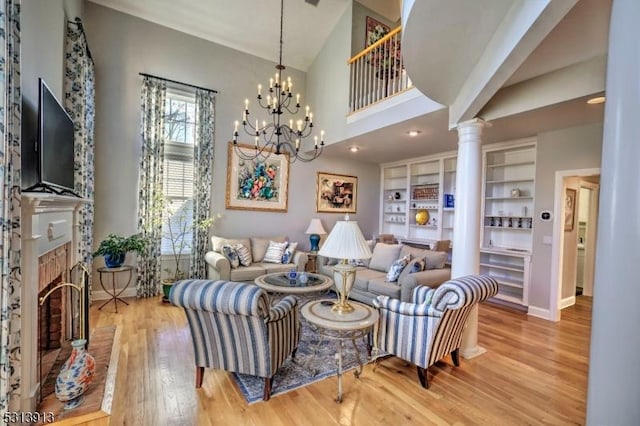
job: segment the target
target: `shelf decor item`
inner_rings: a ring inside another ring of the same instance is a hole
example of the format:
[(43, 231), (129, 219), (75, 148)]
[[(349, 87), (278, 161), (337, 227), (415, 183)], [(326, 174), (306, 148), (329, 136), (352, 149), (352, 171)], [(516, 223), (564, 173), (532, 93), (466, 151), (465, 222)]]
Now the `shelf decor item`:
[(56, 396), (61, 402), (65, 402), (64, 409), (69, 410), (77, 407), (85, 400), (83, 395), (87, 390), (92, 382), (95, 374), (95, 360), (85, 349), (86, 340), (82, 339), (72, 341), (72, 351), (70, 356), (63, 366), (56, 380), (55, 389)]
[(322, 172), (317, 172), (316, 212), (333, 213), (356, 213), (357, 195), (357, 176), (342, 175)]
[(415, 220), (418, 225), (426, 225), (429, 219), (429, 214), (427, 210), (419, 210), (416, 214)]

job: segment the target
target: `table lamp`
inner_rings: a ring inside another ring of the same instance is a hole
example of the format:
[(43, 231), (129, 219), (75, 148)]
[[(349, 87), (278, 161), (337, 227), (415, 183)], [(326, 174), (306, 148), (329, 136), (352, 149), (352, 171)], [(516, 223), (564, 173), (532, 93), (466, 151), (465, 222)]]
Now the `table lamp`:
[(310, 252), (317, 252), (319, 249), (319, 243), (321, 238), (320, 235), (327, 234), (323, 227), (321, 221), (317, 218), (313, 218), (310, 223), (305, 233), (310, 235)]
[(348, 297), (355, 280), (356, 270), (355, 266), (349, 264), (348, 260), (355, 259), (366, 259), (372, 257), (372, 253), (360, 229), (355, 221), (338, 221), (330, 233), (318, 254), (322, 256), (341, 259), (340, 263), (334, 266), (334, 280), (339, 299), (331, 309), (340, 314), (353, 311), (354, 309), (348, 302)]

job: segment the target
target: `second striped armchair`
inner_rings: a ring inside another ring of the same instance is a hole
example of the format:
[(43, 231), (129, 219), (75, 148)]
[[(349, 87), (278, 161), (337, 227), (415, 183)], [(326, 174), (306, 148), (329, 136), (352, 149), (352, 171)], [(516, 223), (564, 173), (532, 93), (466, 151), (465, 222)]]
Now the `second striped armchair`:
[(424, 286), (417, 286), (413, 292), (413, 303), (402, 302), (397, 299), (392, 299), (387, 296), (378, 296), (372, 303), (379, 309), (380, 319), (378, 325), (378, 348), (416, 365), (419, 379), (422, 387), (429, 388), (426, 369), (437, 361), (450, 353), (455, 366), (459, 366), (459, 352), (464, 328), (473, 306), (495, 295), (498, 290), (497, 281), (492, 277), (481, 275), (470, 275), (447, 281), (435, 289)]
[(290, 354), (294, 356), (300, 337), (300, 325), (296, 299), (292, 296), (287, 296), (271, 307), (266, 293), (260, 288), (252, 284), (237, 282), (202, 280), (185, 280), (177, 283), (172, 287), (169, 298), (172, 304), (184, 308), (190, 328), (194, 348), (196, 371), (196, 388), (202, 387), (204, 368), (211, 368), (251, 375), (265, 378), (263, 400), (269, 400), (271, 393), (271, 388), (274, 374)]

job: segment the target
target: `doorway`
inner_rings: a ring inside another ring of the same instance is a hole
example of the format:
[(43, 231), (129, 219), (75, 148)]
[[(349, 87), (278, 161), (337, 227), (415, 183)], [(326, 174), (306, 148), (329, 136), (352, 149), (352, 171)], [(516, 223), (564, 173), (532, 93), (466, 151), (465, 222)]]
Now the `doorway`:
[(576, 303), (576, 297), (585, 296), (592, 296), (595, 246), (595, 229), (597, 221), (598, 208), (597, 204), (598, 198), (599, 176), (573, 176), (565, 177), (563, 182), (565, 197), (569, 198), (565, 203), (563, 216), (565, 220), (563, 234), (563, 254), (560, 268), (562, 278), (560, 308), (563, 309)]
[[(556, 171), (554, 209), (558, 219), (554, 221), (552, 253), (550, 296), (550, 320), (559, 321), (561, 317), (561, 310), (576, 303), (576, 292), (584, 296), (589, 296), (593, 294), (593, 270), (595, 259), (596, 226), (597, 222), (600, 169), (587, 169)], [(579, 287), (578, 280), (582, 289), (577, 291)], [(582, 193), (582, 203), (579, 197)], [(587, 192), (581, 191), (583, 187)]]

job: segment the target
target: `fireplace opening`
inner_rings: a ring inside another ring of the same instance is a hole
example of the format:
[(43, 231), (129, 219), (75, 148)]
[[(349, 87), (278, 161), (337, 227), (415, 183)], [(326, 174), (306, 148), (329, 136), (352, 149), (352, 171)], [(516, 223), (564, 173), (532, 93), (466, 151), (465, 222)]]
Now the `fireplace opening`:
[[(89, 326), (88, 321), (88, 310), (81, 307), (89, 305), (87, 282), (89, 272), (83, 264), (78, 263), (67, 272), (62, 272), (49, 283), (42, 286), (38, 296), (39, 305), (38, 312), (38, 369), (41, 386), (40, 391), (40, 402), (55, 391), (55, 381), (63, 364), (70, 356), (72, 349), (71, 343), (75, 339), (83, 338), (88, 341)], [(71, 278), (70, 282), (63, 277)]]
[[(42, 384), (51, 371), (59, 356), (63, 346), (68, 339), (67, 328), (68, 321), (65, 311), (67, 288), (61, 287), (51, 293), (38, 308), (38, 355), (40, 367), (39, 372), (40, 381)], [(63, 282), (62, 273), (55, 278), (40, 291), (38, 295), (38, 301), (59, 284)]]

